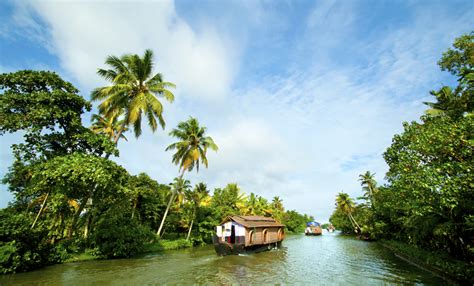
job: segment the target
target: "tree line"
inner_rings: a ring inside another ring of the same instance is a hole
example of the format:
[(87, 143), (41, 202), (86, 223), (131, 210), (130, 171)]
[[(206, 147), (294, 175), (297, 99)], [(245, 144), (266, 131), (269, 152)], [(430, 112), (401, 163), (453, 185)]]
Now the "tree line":
[(372, 172), (360, 174), (359, 179), (364, 192), (358, 203), (346, 193), (339, 193), (336, 199), (336, 209), (329, 220), (338, 228), (347, 233), (355, 233), (366, 239), (378, 239), (383, 238), (394, 239), (432, 251), (440, 251), (473, 264), (474, 257), (474, 110), (474, 31), (456, 39), (452, 47), (445, 52), (438, 63), (442, 70), (450, 72), (457, 80), (457, 86), (453, 87), (445, 86), (430, 92), (436, 101), (425, 103), (429, 108), (419, 121), (403, 122), (404, 132), (393, 137), (392, 144), (383, 155), (389, 169), (386, 175), (386, 183), (379, 187)]
[(144, 123), (153, 131), (165, 127), (162, 100), (173, 102), (175, 85), (164, 80), (160, 73), (153, 74), (153, 52), (147, 49), (143, 56), (128, 54), (120, 57), (110, 56), (105, 60), (106, 68), (99, 68), (97, 74), (107, 81), (108, 85), (94, 89), (91, 94), (91, 100), (98, 103), (98, 114), (92, 115), (92, 126), (83, 126), (81, 116), (92, 109), (92, 103), (84, 99), (76, 88), (54, 72), (25, 70), (0, 75), (0, 135), (17, 132), (23, 135), (23, 142), (11, 146), (14, 161), (3, 180), (15, 197), (7, 208), (0, 210), (0, 273), (27, 271), (46, 265), (60, 262), (85, 251), (99, 257), (127, 257), (142, 251), (144, 246), (163, 239), (183, 239), (187, 245), (211, 243), (215, 225), (228, 215), (260, 215), (271, 216), (287, 225), (288, 231), (301, 232), (305, 222), (313, 218), (294, 211), (286, 211), (280, 198), (276, 196), (270, 201), (256, 194), (245, 195), (236, 183), (213, 190), (213, 195), (203, 181), (192, 186), (185, 173), (208, 166), (207, 151), (218, 151), (217, 145), (197, 119), (192, 117), (180, 123), (168, 133), (177, 140), (165, 149), (173, 152), (172, 161), (177, 167), (177, 177), (164, 184), (158, 182), (145, 173), (132, 175), (123, 167), (110, 160), (110, 156), (119, 156), (117, 145), (130, 133), (140, 137)]

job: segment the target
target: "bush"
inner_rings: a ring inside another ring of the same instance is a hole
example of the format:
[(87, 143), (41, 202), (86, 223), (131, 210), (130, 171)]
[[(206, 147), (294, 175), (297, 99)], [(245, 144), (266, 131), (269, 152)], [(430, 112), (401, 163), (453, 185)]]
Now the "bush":
[(109, 258), (129, 257), (141, 251), (143, 248), (145, 242), (150, 241), (154, 239), (154, 235), (149, 228), (141, 225), (136, 220), (132, 219), (127, 215), (119, 210), (111, 210), (104, 214), (98, 222), (96, 228), (91, 237), (93, 244), (99, 251), (103, 255)]
[(158, 240), (157, 240), (152, 243), (146, 245), (143, 251), (144, 252), (156, 252), (168, 250), (174, 250), (192, 247), (194, 243), (190, 240), (182, 239), (172, 240), (160, 239)]
[(0, 273), (4, 274), (31, 270), (57, 262), (60, 258), (54, 255), (55, 252), (52, 246), (45, 238), (48, 231), (38, 226), (34, 229), (30, 229), (32, 222), (30, 218), (23, 214), (16, 213), (11, 209), (0, 209)]

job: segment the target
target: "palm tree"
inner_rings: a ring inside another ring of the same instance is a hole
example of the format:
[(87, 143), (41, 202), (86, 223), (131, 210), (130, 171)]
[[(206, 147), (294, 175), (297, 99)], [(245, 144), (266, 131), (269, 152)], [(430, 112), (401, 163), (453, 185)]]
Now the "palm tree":
[(176, 88), (173, 83), (163, 81), (162, 75), (159, 73), (152, 75), (153, 64), (153, 52), (150, 50), (146, 50), (142, 59), (138, 55), (126, 54), (121, 57), (111, 56), (107, 58), (105, 63), (109, 66), (109, 69), (98, 69), (97, 73), (106, 80), (110, 81), (112, 85), (98, 88), (92, 91), (91, 97), (93, 101), (103, 100), (99, 107), (99, 111), (105, 118), (109, 118), (118, 111), (124, 111), (124, 116), (122, 127), (118, 131), (114, 139), (115, 144), (124, 132), (126, 126), (133, 126), (135, 136), (139, 137), (142, 131), (141, 126), (142, 117), (146, 117), (148, 124), (154, 133), (159, 124), (164, 129), (165, 123), (162, 115), (163, 107), (158, 97), (162, 97), (172, 103), (174, 99), (174, 95), (168, 88)]
[(282, 216), (284, 212), (284, 208), (283, 203), (279, 196), (274, 196), (276, 197), (273, 197), (271, 205), (273, 215), (272, 216), (279, 221), (283, 220), (282, 219)]
[(224, 189), (224, 192), (228, 193), (229, 197), (228, 203), (232, 210), (240, 213), (244, 213), (246, 212), (246, 208), (247, 196), (236, 183), (228, 183)]
[(197, 211), (201, 203), (209, 194), (206, 184), (202, 183), (196, 184), (196, 185), (193, 191), (189, 192), (188, 193), (188, 197), (192, 205), (192, 216), (191, 221), (186, 239), (188, 241), (192, 230), (193, 224), (196, 219), (196, 217)]
[(190, 189), (190, 184), (189, 180), (187, 180), (183, 179), (181, 175), (180, 177), (174, 178), (173, 183), (170, 184), (172, 192), (165, 212), (160, 226), (160, 230), (161, 230), (164, 224), (165, 219), (171, 207), (171, 206), (178, 196), (178, 204), (179, 204), (183, 203), (184, 199), (184, 192), (185, 192)]
[[(208, 148), (214, 151), (218, 151), (218, 148), (211, 137), (205, 135), (206, 131), (206, 127), (200, 127), (197, 119), (190, 117), (190, 119), (184, 122), (180, 122), (177, 127), (169, 133), (171, 136), (176, 137), (180, 141), (170, 144), (166, 149), (166, 151), (172, 150), (176, 150), (176, 151), (172, 158), (173, 163), (179, 166), (179, 170), (181, 173), (180, 178), (182, 178), (185, 171), (192, 171), (195, 166), (198, 173), (200, 164), (204, 164), (207, 169), (208, 165), (208, 161), (206, 156)], [(157, 233), (159, 237), (171, 203), (169, 203), (166, 210)]]
[(93, 122), (90, 128), (92, 131), (98, 134), (102, 134), (106, 136), (113, 142), (117, 143), (119, 138), (121, 138), (127, 141), (127, 139), (123, 133), (129, 129), (124, 125), (125, 119), (119, 120), (121, 114), (121, 110), (116, 111), (118, 112), (113, 113), (108, 117), (100, 116), (102, 115), (96, 114), (92, 115), (92, 120)]
[(365, 191), (364, 196), (364, 198), (368, 198), (370, 201), (372, 206), (375, 207), (375, 202), (374, 196), (377, 191), (377, 183), (374, 178), (375, 174), (376, 173), (371, 173), (371, 172), (367, 170), (365, 174), (360, 174), (359, 176), (359, 180), (361, 183), (361, 185)]
[(361, 229), (359, 225), (354, 218), (352, 214), (353, 210), (354, 212), (355, 205), (353, 201), (347, 193), (342, 192), (341, 191), (336, 198), (336, 203), (338, 208), (340, 208), (342, 212), (346, 214), (351, 222), (352, 225), (360, 232)]
[(456, 119), (462, 117), (464, 113), (467, 108), (467, 104), (464, 102), (459, 88), (453, 90), (447, 86), (443, 86), (440, 90), (436, 91), (431, 91), (430, 94), (436, 97), (437, 102), (425, 102), (423, 103), (431, 108), (427, 110), (426, 109), (426, 113), (432, 116), (437, 116), (446, 115), (452, 118)]
[(283, 203), (281, 199), (280, 200), (279, 196), (275, 196), (274, 198), (273, 196), (272, 202), (272, 206), (275, 210), (284, 211)]
[(244, 215), (256, 215), (258, 206), (256, 205), (258, 204), (257, 197), (254, 193), (251, 193), (249, 196), (247, 201), (245, 202), (244, 207), (242, 211)]

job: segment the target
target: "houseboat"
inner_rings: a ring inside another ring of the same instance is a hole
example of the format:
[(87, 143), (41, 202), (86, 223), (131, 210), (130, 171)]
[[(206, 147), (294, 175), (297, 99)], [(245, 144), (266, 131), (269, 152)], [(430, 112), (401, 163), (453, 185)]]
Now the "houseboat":
[(322, 234), (322, 230), (321, 225), (320, 223), (313, 221), (306, 223), (305, 235), (320, 235)]
[(234, 254), (238, 254), (268, 250), (272, 248), (280, 246), (285, 234), (284, 231), (285, 226), (272, 218), (260, 216), (229, 216), (216, 227), (216, 233), (214, 236), (214, 244), (217, 254), (222, 256)]

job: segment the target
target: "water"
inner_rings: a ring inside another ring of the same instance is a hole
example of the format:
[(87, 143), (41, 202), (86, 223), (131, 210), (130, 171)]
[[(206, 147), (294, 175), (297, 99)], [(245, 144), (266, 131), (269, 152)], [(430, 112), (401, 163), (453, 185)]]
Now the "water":
[(442, 279), (415, 267), (396, 257), (378, 244), (360, 241), (333, 233), (324, 232), (322, 236), (307, 237), (303, 235), (288, 236), (280, 249), (249, 255), (218, 257), (211, 246), (152, 254), (132, 259), (89, 261), (50, 266), (33, 272), (0, 276), (0, 285), (133, 285), (180, 284), (271, 285), (280, 284), (303, 285), (315, 284), (332, 285), (438, 285), (447, 284)]

